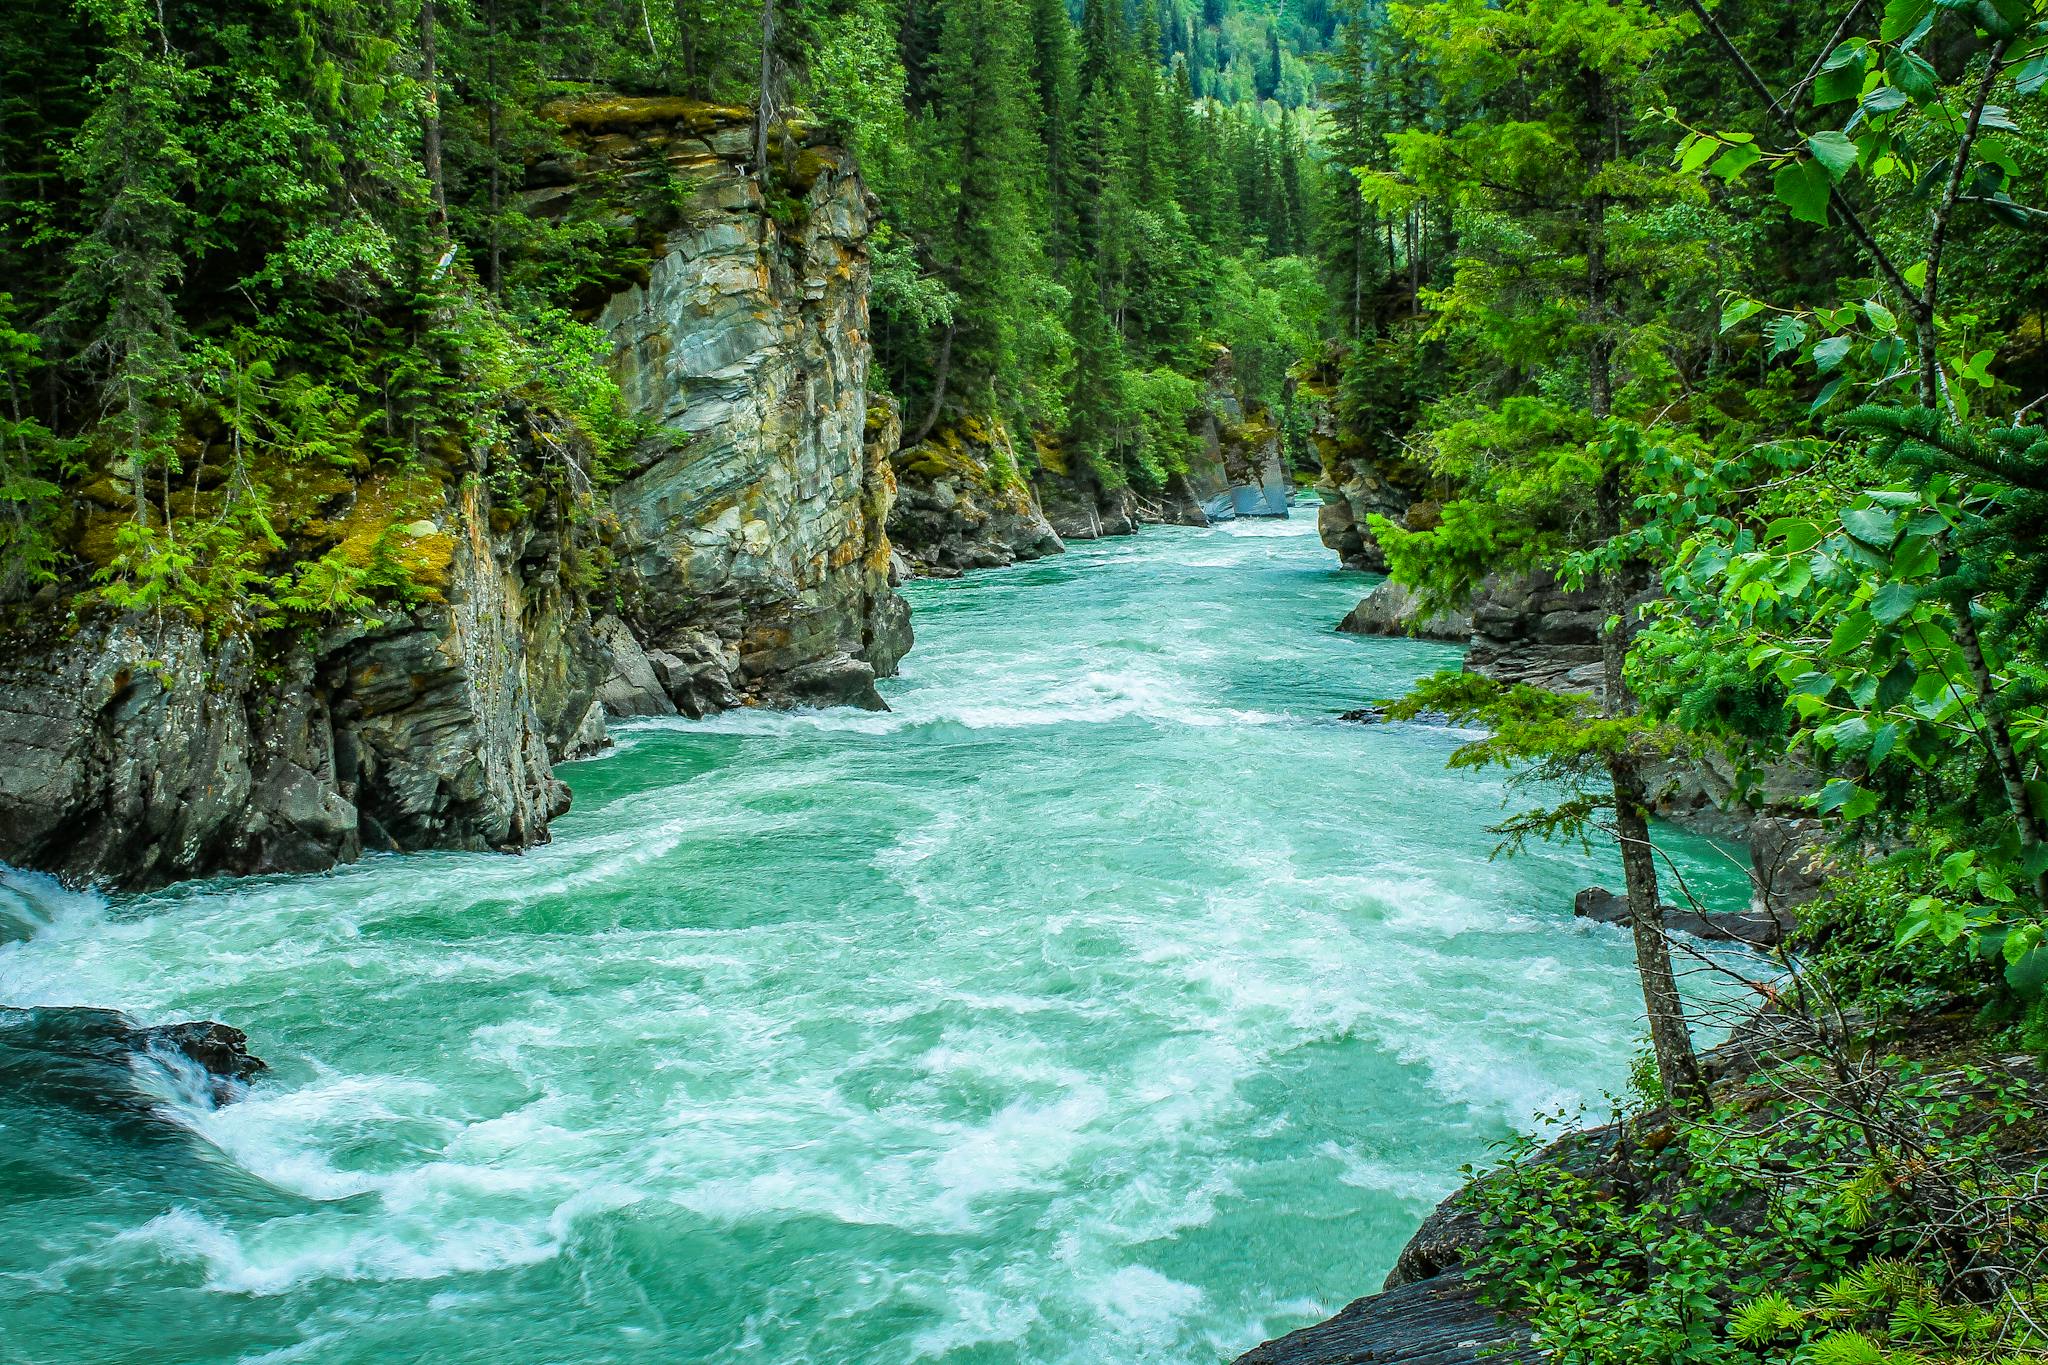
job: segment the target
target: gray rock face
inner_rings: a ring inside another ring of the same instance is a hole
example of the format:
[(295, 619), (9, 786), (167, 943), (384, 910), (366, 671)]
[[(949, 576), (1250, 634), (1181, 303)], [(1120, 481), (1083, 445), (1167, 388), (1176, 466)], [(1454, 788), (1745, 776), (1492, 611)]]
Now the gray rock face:
[[(1735, 912), (1700, 912), (1664, 905), (1662, 919), (1665, 930), (1712, 941), (1741, 943), (1764, 948), (1779, 943), (1793, 926), (1789, 911), (1759, 907)], [(1574, 899), (1574, 915), (1600, 923), (1626, 926), (1630, 919), (1626, 898), (1599, 886), (1582, 889)]]
[[(540, 841), (570, 799), (552, 764), (602, 747), (606, 716), (703, 714), (746, 703), (880, 706), (874, 687), (911, 644), (907, 607), (891, 588), (892, 430), (875, 434), (866, 398), (866, 197), (845, 155), (802, 132), (788, 148), (800, 210), (772, 217), (746, 174), (749, 113), (677, 100), (604, 99), (559, 109), (575, 150), (537, 171), (528, 209), (548, 214), (654, 180), (688, 186), (644, 277), (602, 305), (623, 390), (668, 430), (597, 510), (570, 433), (549, 430), (548, 414), (507, 409), (508, 447), (458, 452), (429, 487), (429, 511), (403, 528), (425, 569), (419, 604), (305, 639), (295, 630), (215, 641), (181, 621), (87, 616), (82, 624), (17, 621), (0, 648), (0, 860), (86, 882), (140, 888), (211, 874), (322, 870), (374, 848), (519, 849)], [(396, 501), (374, 475), (322, 518), (358, 522), (364, 544), (389, 530)], [(618, 567), (601, 594), (624, 609), (593, 619), (587, 575), (594, 526), (610, 527)], [(490, 492), (499, 460), (528, 493), (501, 507)]]
[(1323, 467), (1316, 485), (1321, 501), (1318, 511), (1318, 534), (1325, 545), (1338, 555), (1344, 567), (1369, 572), (1387, 572), (1388, 563), (1368, 522), (1375, 514), (1417, 531), (1437, 525), (1438, 505), (1422, 496), (1423, 478), (1396, 459), (1385, 459), (1344, 439), (1328, 392), (1318, 390), (1312, 441)]
[(1107, 489), (1090, 469), (1070, 467), (1063, 463), (1043, 463), (1032, 481), (1046, 520), (1064, 541), (1086, 541), (1112, 536), (1135, 534), (1142, 519), (1137, 497), (1129, 488)]
[(1425, 613), (1413, 591), (1390, 578), (1376, 586), (1338, 625), (1337, 630), (1347, 633), (1378, 636), (1403, 636), (1461, 643), (1468, 641), (1474, 631), (1471, 615), (1459, 612)]
[(1065, 543), (1047, 520), (1034, 489), (1020, 473), (1021, 461), (1007, 430), (969, 418), (933, 432), (925, 441), (897, 452), (892, 461), (900, 490), (888, 523), (891, 543), (904, 554), (913, 572), (944, 577), (975, 569), (997, 567), (1063, 552)]
[(1236, 394), (1233, 358), (1229, 350), (1219, 347), (1208, 377), (1204, 413), (1199, 420), (1202, 452), (1192, 460), (1182, 484), (1197, 516), (1183, 518), (1198, 525), (1245, 517), (1288, 517), (1291, 484), (1281, 434), (1269, 411), (1256, 403), (1249, 412)]
[(1560, 692), (1577, 692), (1598, 697), (1602, 680), (1600, 635), (1606, 616), (1599, 587), (1568, 589), (1547, 571), (1510, 577), (1490, 576), (1476, 596), (1471, 611), (1474, 633), (1467, 659), (1468, 669), (1504, 682), (1525, 683)]
[(1530, 1330), (1478, 1301), (1477, 1291), (1464, 1274), (1452, 1272), (1356, 1300), (1332, 1318), (1265, 1343), (1237, 1358), (1233, 1365), (1480, 1365), (1484, 1362), (1533, 1362), (1539, 1358), (1530, 1347)]
[[(558, 550), (539, 521), (494, 534), (482, 480), (468, 480), (451, 494), (431, 531), (447, 550), (446, 580), (422, 606), (376, 625), (341, 628), (316, 641), (231, 638), (212, 645), (194, 625), (126, 617), (17, 639), (0, 663), (0, 860), (86, 881), (141, 888), (205, 874), (316, 870), (353, 859), (366, 848), (518, 849), (539, 840), (569, 799), (550, 762), (587, 744), (599, 680), (593, 658), (560, 642), (579, 630), (565, 601)], [(554, 646), (546, 656), (533, 652), (537, 636)]]
[(1782, 915), (1816, 898), (1828, 878), (1843, 870), (1826, 826), (1815, 816), (1788, 812), (1768, 812), (1754, 817), (1747, 831), (1752, 861), (1753, 905), (1756, 912)]
[[(868, 440), (867, 198), (848, 156), (806, 133), (792, 149), (802, 195), (799, 212), (782, 220), (768, 213), (746, 165), (752, 129), (743, 113), (661, 99), (600, 101), (604, 136), (592, 139), (575, 177), (602, 185), (665, 173), (687, 186), (685, 202), (662, 236), (647, 278), (609, 299), (597, 321), (615, 343), (615, 374), (630, 404), (671, 434), (613, 492), (627, 620), (645, 650), (672, 653), (691, 669), (689, 713), (740, 703), (815, 702), (826, 696), (879, 706), (871, 680), (891, 673), (909, 644), (908, 614), (891, 589), (886, 527), (896, 491), (885, 442)], [(853, 688), (851, 662), (867, 666), (868, 685)], [(814, 681), (825, 666), (836, 682), (822, 689)]]

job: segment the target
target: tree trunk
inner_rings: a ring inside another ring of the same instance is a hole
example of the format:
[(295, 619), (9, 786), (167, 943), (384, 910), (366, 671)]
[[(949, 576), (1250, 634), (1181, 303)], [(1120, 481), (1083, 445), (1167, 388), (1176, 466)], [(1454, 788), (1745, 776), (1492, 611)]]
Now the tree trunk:
[[(1667, 1099), (1680, 1108), (1692, 1108), (1705, 1096), (1665, 933), (1654, 850), (1650, 839), (1645, 796), (1638, 766), (1632, 754), (1617, 749), (1607, 759), (1638, 977), (1644, 999), (1654, 1061)], [(1605, 196), (1594, 194), (1587, 207), (1587, 299), (1594, 334), (1588, 356), (1589, 408), (1601, 423), (1612, 415), (1612, 343), (1606, 332), (1609, 279), (1605, 253)], [(1628, 573), (1617, 563), (1603, 576), (1602, 714), (1612, 719), (1634, 710), (1624, 678), (1629, 636), (1626, 614)], [(1621, 469), (1611, 468), (1604, 472), (1596, 499), (1601, 533), (1610, 540), (1622, 534), (1625, 512)], [(1605, 105), (1605, 87), (1595, 78), (1596, 108)], [(1596, 149), (1592, 170), (1598, 171), (1601, 158)]]
[(762, 0), (761, 21), (761, 55), (753, 156), (764, 200), (768, 191), (768, 131), (773, 112), (773, 88), (774, 0)]
[(1658, 898), (1654, 850), (1650, 840), (1642, 787), (1632, 759), (1617, 755), (1608, 761), (1616, 805), (1616, 829), (1622, 857), (1633, 941), (1657, 1073), (1668, 1100), (1680, 1109), (1692, 1108), (1704, 1098), (1705, 1092), (1676, 980)]
[(952, 348), (958, 328), (958, 323), (950, 323), (944, 335), (935, 368), (934, 390), (930, 407), (915, 436), (905, 444), (906, 448), (920, 444), (926, 439), (937, 422), (942, 411), (949, 377)]
[(448, 229), (448, 213), (443, 173), (442, 140), (436, 48), (436, 0), (422, 0), (418, 24), (426, 102), (422, 130), (422, 166), (431, 187), (435, 226), (444, 237)]
[[(2025, 851), (2038, 857), (2043, 844), (2048, 844), (2048, 832), (2028, 796), (2025, 774), (2012, 739), (2007, 719), (1997, 708), (1997, 685), (1986, 658), (1972, 613), (1972, 599), (1965, 597), (1950, 605), (1955, 617), (1954, 636), (1971, 674), (1981, 732), (1989, 750)], [(2048, 868), (2036, 874), (2033, 883), (2037, 902), (2048, 912)]]

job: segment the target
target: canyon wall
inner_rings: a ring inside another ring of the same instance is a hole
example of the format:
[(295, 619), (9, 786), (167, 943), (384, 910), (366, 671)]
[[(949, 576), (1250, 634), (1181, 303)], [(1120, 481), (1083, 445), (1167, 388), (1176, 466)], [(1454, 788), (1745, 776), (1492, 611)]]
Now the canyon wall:
[[(411, 575), (404, 601), (342, 625), (219, 631), (169, 612), (121, 614), (48, 592), (7, 623), (0, 658), (0, 861), (121, 888), (214, 874), (318, 870), (378, 848), (520, 849), (541, 840), (570, 797), (552, 765), (603, 746), (607, 716), (705, 712), (739, 704), (881, 704), (873, 685), (909, 646), (908, 608), (891, 589), (892, 434), (869, 431), (865, 194), (847, 156), (804, 128), (778, 138), (777, 201), (767, 204), (749, 165), (750, 113), (668, 99), (590, 99), (551, 109), (568, 130), (567, 150), (538, 167), (523, 202), (539, 218), (595, 214), (625, 225), (646, 255), (587, 311), (614, 341), (614, 370), (628, 401), (658, 429), (619, 478), (599, 488), (577, 453), (575, 433), (511, 404), (497, 425), (513, 436), (429, 461), (422, 470), (333, 479), (310, 493), (294, 552), (395, 556)], [(86, 536), (123, 514), (105, 497), (85, 510)]]

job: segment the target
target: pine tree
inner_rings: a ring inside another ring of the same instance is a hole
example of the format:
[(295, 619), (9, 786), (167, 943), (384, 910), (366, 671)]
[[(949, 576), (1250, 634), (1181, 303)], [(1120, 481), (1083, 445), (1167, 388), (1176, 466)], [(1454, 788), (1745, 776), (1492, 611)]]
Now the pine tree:
[(181, 121), (185, 106), (200, 89), (151, 9), (139, 0), (96, 0), (88, 9), (107, 37), (108, 52), (93, 81), (97, 102), (67, 159), (67, 169), (80, 185), (87, 219), (94, 226), (71, 250), (71, 273), (51, 325), (60, 333), (83, 336), (82, 359), (100, 375), (107, 424), (125, 452), (135, 521), (146, 527), (150, 519), (147, 479), (152, 468), (169, 466), (175, 413), (167, 404), (183, 365), (187, 329), (173, 296), (185, 273), (185, 236), (193, 217), (184, 194), (198, 167)]
[[(1640, 290), (1666, 264), (1671, 244), (1638, 228), (1637, 208), (1682, 192), (1675, 177), (1609, 169), (1628, 133), (1656, 103), (1645, 74), (1651, 58), (1682, 35), (1643, 0), (1445, 0), (1427, 10), (1403, 11), (1403, 24), (1449, 87), (1465, 92), (1470, 115), (1449, 132), (1408, 128), (1392, 139), (1397, 170), (1366, 176), (1364, 188), (1386, 208), (1439, 199), (1470, 215), (1512, 212), (1519, 228), (1460, 261), (1441, 308), (1516, 373), (1544, 366), (1559, 382), (1574, 377), (1579, 393), (1563, 398), (1556, 387), (1472, 412), (1456, 433), (1440, 437), (1441, 454), (1485, 492), (1446, 511), (1440, 529), (1415, 533), (1376, 517), (1372, 523), (1399, 577), (1462, 598), (1487, 573), (1511, 566), (1562, 569), (1574, 554), (1596, 557), (1609, 620), (1602, 635), (1604, 684), (1601, 722), (1577, 729), (1546, 700), (1519, 692), (1473, 704), (1470, 680), (1453, 681), (1440, 697), (1527, 739), (1533, 756), (1574, 758), (1604, 769), (1656, 1061), (1667, 1094), (1687, 1103), (1700, 1093), (1699, 1076), (1666, 941), (1641, 767), (1631, 743), (1633, 702), (1623, 675), (1629, 637), (1623, 609), (1641, 573), (1617, 547), (1631, 520), (1634, 442), (1608, 425), (1616, 413), (1616, 357), (1633, 318), (1644, 320)], [(1539, 713), (1517, 728), (1516, 707)]]

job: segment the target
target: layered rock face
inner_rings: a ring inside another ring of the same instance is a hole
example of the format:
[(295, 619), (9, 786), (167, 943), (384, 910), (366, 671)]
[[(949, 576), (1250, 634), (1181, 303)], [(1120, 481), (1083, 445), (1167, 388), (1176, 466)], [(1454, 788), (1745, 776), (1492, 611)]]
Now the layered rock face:
[(564, 589), (558, 518), (544, 514), (495, 532), (485, 479), (465, 479), (433, 519), (410, 528), (444, 560), (426, 601), (379, 623), (338, 628), (313, 641), (231, 638), (214, 644), (193, 624), (127, 618), (89, 622), (75, 631), (18, 632), (0, 666), (0, 859), (81, 880), (145, 887), (204, 874), (315, 870), (354, 859), (366, 848), (516, 849), (537, 841), (569, 801), (550, 760), (594, 747), (604, 734), (595, 701), (599, 672), (583, 638), (579, 606)]
[[(748, 164), (753, 133), (748, 113), (670, 99), (613, 99), (559, 106), (560, 116), (586, 136), (566, 196), (660, 181), (678, 187), (646, 278), (609, 299), (596, 320), (615, 342), (614, 374), (631, 405), (671, 434), (613, 492), (626, 620), (650, 657), (670, 705), (693, 713), (741, 703), (879, 704), (872, 682), (891, 673), (910, 642), (907, 607), (892, 592), (886, 526), (896, 490), (884, 442), (868, 441), (866, 195), (847, 155), (800, 128), (781, 139), (785, 186), (802, 194), (794, 214), (770, 214)], [(615, 673), (641, 671), (614, 651)], [(536, 206), (544, 209), (561, 197), (543, 190)]]
[(1021, 462), (1006, 430), (975, 419), (965, 419), (933, 432), (926, 440), (897, 452), (893, 462), (901, 490), (887, 526), (892, 543), (920, 573), (947, 577), (967, 570), (1000, 566), (1062, 552), (1065, 544), (1046, 518), (1034, 489), (1021, 473)]
[(1337, 629), (1344, 633), (1381, 636), (1404, 636), (1467, 644), (1473, 633), (1473, 620), (1468, 612), (1428, 612), (1412, 589), (1388, 578), (1376, 586), (1339, 622)]
[(1314, 420), (1310, 439), (1322, 468), (1316, 486), (1320, 499), (1318, 530), (1321, 541), (1338, 556), (1344, 567), (1367, 572), (1387, 572), (1388, 562), (1368, 522), (1376, 514), (1414, 530), (1429, 530), (1440, 522), (1440, 505), (1425, 495), (1423, 476), (1400, 461), (1381, 458), (1342, 432), (1329, 388), (1306, 382), (1302, 388)]
[(1262, 405), (1248, 410), (1235, 391), (1233, 359), (1228, 350), (1220, 347), (1210, 369), (1204, 412), (1199, 420), (1202, 451), (1170, 488), (1163, 519), (1201, 526), (1242, 517), (1287, 517), (1290, 481), (1280, 430)]
[[(318, 491), (320, 544), (394, 541), (418, 585), (410, 606), (309, 636), (293, 629), (218, 638), (181, 619), (97, 614), (59, 625), (53, 611), (18, 619), (0, 650), (0, 861), (125, 888), (214, 874), (320, 870), (378, 848), (520, 849), (541, 840), (570, 797), (551, 765), (603, 745), (606, 715), (700, 713), (740, 704), (881, 704), (873, 686), (909, 646), (908, 607), (893, 593), (886, 524), (894, 498), (893, 430), (868, 430), (864, 193), (845, 155), (799, 131), (778, 148), (798, 204), (769, 213), (746, 169), (749, 113), (674, 100), (609, 99), (557, 108), (573, 132), (571, 154), (540, 168), (527, 207), (540, 215), (638, 202), (661, 205), (644, 276), (592, 307), (615, 342), (617, 376), (634, 405), (667, 429), (609, 493), (594, 493), (574, 443), (546, 414), (507, 408), (505, 442), (433, 459), (401, 498), (386, 475)], [(600, 538), (616, 567), (601, 577)]]

